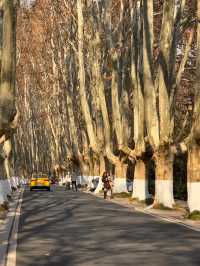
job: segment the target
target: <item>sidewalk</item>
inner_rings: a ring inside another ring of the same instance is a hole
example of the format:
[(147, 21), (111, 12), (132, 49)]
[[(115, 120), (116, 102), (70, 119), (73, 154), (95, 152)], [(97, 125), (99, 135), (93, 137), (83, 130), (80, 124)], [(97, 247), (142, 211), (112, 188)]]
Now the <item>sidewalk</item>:
[(22, 196), (23, 192), (23, 189), (18, 190), (20, 191), (13, 192), (12, 196), (12, 200), (9, 203), (9, 208), (8, 212), (4, 214), (4, 217), (0, 217), (0, 266), (5, 266), (8, 249), (9, 245), (9, 241), (14, 223), (16, 212), (18, 206), (19, 200)]
[[(155, 217), (166, 221), (175, 223), (180, 224), (193, 230), (200, 232), (200, 221), (196, 221), (188, 219), (185, 218), (186, 212), (187, 214), (186, 207), (186, 203), (183, 201), (176, 201), (176, 205), (177, 205), (176, 209), (170, 210), (165, 210), (149, 208), (148, 207), (145, 203), (143, 203), (131, 200), (131, 198), (122, 198), (114, 196), (116, 198), (112, 199), (105, 200), (105, 202), (112, 202), (118, 204), (131, 210), (135, 210), (141, 212), (151, 215)], [(90, 192), (89, 193), (97, 197), (102, 198), (103, 198), (103, 195), (99, 194), (95, 194)]]

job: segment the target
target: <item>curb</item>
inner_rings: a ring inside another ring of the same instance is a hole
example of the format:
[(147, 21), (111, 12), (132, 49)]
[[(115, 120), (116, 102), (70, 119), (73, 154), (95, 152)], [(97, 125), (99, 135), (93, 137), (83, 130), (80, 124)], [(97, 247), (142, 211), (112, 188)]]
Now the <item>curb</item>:
[(140, 208), (134, 207), (134, 211), (135, 209), (136, 211), (144, 213), (158, 219), (168, 222), (183, 226), (191, 230), (198, 232), (200, 232), (200, 229), (195, 227), (195, 226), (190, 225), (180, 219), (167, 217), (163, 216), (159, 214), (154, 214), (148, 211), (146, 211)]
[(12, 233), (15, 226), (15, 222), (18, 208), (20, 204), (20, 200), (22, 199), (23, 191), (24, 193), (24, 188), (22, 188), (22, 189), (19, 193), (18, 191), (17, 197), (10, 205), (9, 211), (7, 215), (7, 217), (3, 224), (2, 228), (0, 230), (0, 266), (6, 266), (7, 264), (7, 260), (10, 247), (10, 242), (12, 237)]
[[(190, 225), (187, 223), (179, 219), (173, 218), (168, 218), (158, 214), (154, 214), (147, 211), (141, 208), (135, 207), (133, 204), (132, 206), (128, 206), (122, 203), (115, 201), (111, 199), (108, 202), (111, 202), (123, 207), (124, 207), (131, 210), (133, 207), (133, 210), (149, 215), (157, 219), (172, 223), (183, 226), (191, 230), (198, 232), (200, 232), (200, 229), (195, 227), (195, 226)], [(89, 194), (94, 195), (92, 196), (99, 198), (103, 198), (97, 194), (94, 194), (90, 192), (89, 193), (87, 192)], [(106, 200), (105, 202), (107, 203), (107, 201)]]

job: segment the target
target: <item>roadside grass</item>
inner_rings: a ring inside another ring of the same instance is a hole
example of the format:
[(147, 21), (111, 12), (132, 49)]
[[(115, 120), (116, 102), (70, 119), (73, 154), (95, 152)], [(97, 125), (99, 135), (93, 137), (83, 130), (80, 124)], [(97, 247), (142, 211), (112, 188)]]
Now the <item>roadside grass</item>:
[(130, 203), (139, 203), (146, 206), (152, 205), (154, 200), (153, 198), (149, 198), (145, 200), (140, 200), (137, 198), (131, 198), (129, 199)]
[(131, 196), (131, 192), (126, 193), (128, 192), (122, 192), (120, 193), (114, 193), (113, 196), (119, 198), (130, 198)]
[(4, 220), (6, 218), (9, 207), (9, 203), (7, 202), (5, 202), (1, 204), (0, 207), (0, 220)]
[(148, 199), (137, 201), (140, 203), (144, 204), (148, 206), (153, 204), (154, 200), (153, 198), (146, 198)]
[(130, 204), (132, 201), (132, 203), (140, 201), (138, 199), (138, 198), (131, 197), (129, 198)]
[(186, 218), (192, 220), (196, 220), (194, 221), (199, 220), (200, 222), (200, 211), (195, 210), (195, 211), (192, 212), (187, 214), (185, 217)]
[(164, 210), (173, 210), (175, 209), (164, 206), (162, 203), (156, 203), (155, 205), (154, 203), (153, 209)]
[(174, 203), (176, 204), (173, 204), (173, 209), (176, 210), (182, 210), (186, 211), (186, 208), (182, 206), (178, 203)]
[(9, 203), (10, 202), (7, 201), (3, 202), (0, 206), (0, 211), (4, 212), (2, 211), (8, 211), (9, 209)]

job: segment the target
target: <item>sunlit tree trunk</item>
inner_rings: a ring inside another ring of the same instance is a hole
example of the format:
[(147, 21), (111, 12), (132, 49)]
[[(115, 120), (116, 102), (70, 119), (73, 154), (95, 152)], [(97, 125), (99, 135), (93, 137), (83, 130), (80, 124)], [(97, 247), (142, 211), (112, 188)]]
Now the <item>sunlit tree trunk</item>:
[(187, 182), (188, 190), (188, 204), (190, 212), (195, 211), (195, 210), (200, 211), (200, 196), (199, 198), (200, 190), (200, 174), (199, 176), (200, 170), (200, 3), (198, 0), (197, 15), (197, 23), (198, 21), (197, 28), (197, 58), (196, 63), (197, 67), (196, 72), (195, 98), (195, 104), (193, 118), (193, 122), (188, 151), (188, 164), (187, 168), (188, 172), (188, 184)]
[(147, 126), (147, 130), (149, 141), (153, 148), (157, 149), (159, 145), (159, 124), (157, 111), (156, 104), (156, 91), (154, 86), (153, 75), (153, 18), (153, 1), (144, 0), (143, 3), (143, 60), (143, 67), (144, 89), (144, 96), (145, 104), (144, 102), (145, 110), (145, 119)]
[(158, 150), (156, 156), (156, 166), (155, 201), (157, 203), (161, 203), (168, 207), (173, 207), (174, 202), (173, 191), (173, 155), (170, 146), (172, 141), (173, 125), (170, 121), (173, 121), (170, 110), (170, 95), (171, 91), (170, 72), (170, 54), (172, 46), (174, 27), (174, 11), (175, 5), (174, 0), (169, 0), (164, 2), (163, 13), (163, 18), (160, 39), (161, 37), (159, 61), (158, 77), (159, 111), (159, 124), (160, 128), (159, 132), (160, 138), (160, 142)]
[(14, 56), (16, 47), (15, 46), (15, 9), (14, 4), (12, 0), (3, 0), (3, 33), (2, 37), (3, 41), (2, 50), (1, 73), (0, 96), (0, 136), (2, 134), (10, 129), (10, 124), (13, 120), (16, 114), (16, 111), (14, 99), (15, 94), (13, 77), (14, 73), (13, 69), (15, 69), (15, 60)]
[(87, 100), (86, 90), (85, 77), (84, 55), (84, 35), (83, 28), (84, 30), (83, 10), (83, 5), (82, 0), (77, 0), (78, 27), (78, 52), (79, 72), (79, 87), (81, 104), (84, 117), (87, 130), (87, 133), (89, 137), (90, 145), (92, 148), (94, 152), (98, 153), (99, 151), (95, 135), (89, 106)]
[[(154, 150), (154, 155), (156, 167), (155, 196), (155, 204), (162, 204), (168, 207), (172, 207), (174, 203), (173, 192), (173, 155), (170, 148), (171, 138), (173, 130), (171, 122), (170, 111), (170, 91), (171, 91), (169, 74), (170, 64), (170, 51), (172, 44), (172, 40), (174, 25), (174, 1), (172, 0), (164, 2), (163, 11), (163, 16), (160, 40), (159, 69), (158, 67), (158, 89), (159, 113), (157, 110), (156, 88), (154, 84), (153, 58), (153, 1), (148, 1), (144, 0), (144, 32), (143, 36), (144, 40), (144, 81), (145, 103), (145, 114), (149, 141)], [(165, 171), (163, 173), (163, 167), (165, 167)], [(162, 196), (165, 192), (165, 197)]]
[(141, 0), (137, 1), (134, 3), (130, 0), (131, 16), (132, 31), (131, 42), (131, 76), (133, 89), (134, 101), (134, 107), (133, 105), (134, 111), (134, 132), (135, 152), (137, 156), (135, 159), (134, 184), (132, 197), (140, 200), (144, 200), (149, 197), (148, 188), (148, 181), (146, 177), (146, 170), (145, 163), (142, 156), (145, 151), (144, 134), (144, 97), (142, 92), (141, 77), (141, 58), (143, 53), (142, 48), (141, 27), (142, 29), (141, 12)]

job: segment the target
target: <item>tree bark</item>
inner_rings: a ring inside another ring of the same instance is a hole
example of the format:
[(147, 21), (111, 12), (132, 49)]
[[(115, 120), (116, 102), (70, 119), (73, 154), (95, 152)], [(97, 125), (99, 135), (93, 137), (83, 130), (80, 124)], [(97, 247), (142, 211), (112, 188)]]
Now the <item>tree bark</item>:
[(127, 178), (126, 180), (127, 168), (129, 166), (122, 161), (119, 161), (115, 166), (115, 172), (114, 187), (113, 189), (114, 193), (128, 192), (127, 187)]
[(82, 0), (77, 0), (77, 4), (78, 24), (78, 51), (79, 71), (79, 87), (81, 104), (84, 117), (88, 135), (89, 137), (90, 145), (92, 148), (94, 152), (99, 153), (99, 149), (97, 144), (95, 135), (89, 106), (87, 100), (85, 82), (85, 76), (84, 55), (84, 32), (83, 7)]
[(144, 97), (145, 115), (145, 119), (147, 127), (147, 132), (149, 141), (152, 147), (155, 149), (159, 146), (159, 126), (157, 110), (156, 101), (156, 92), (153, 79), (153, 1), (144, 0), (143, 3), (144, 14), (143, 15), (143, 68), (144, 90)]
[(170, 148), (166, 146), (165, 145), (162, 149), (160, 148), (158, 152), (155, 155), (155, 160), (156, 168), (155, 175), (156, 173), (155, 188), (155, 197), (154, 204), (162, 204), (167, 207), (172, 208), (173, 208), (174, 203), (173, 190), (173, 155), (171, 152)]
[(137, 161), (136, 159), (135, 168), (133, 186), (133, 191), (132, 198), (135, 198), (141, 201), (144, 200), (148, 199), (150, 196), (148, 190), (148, 181), (146, 171), (146, 167), (144, 162), (142, 159), (138, 159)]
[(199, 196), (200, 190), (200, 174), (199, 176), (200, 170), (200, 149), (199, 145), (192, 144), (188, 151), (188, 162), (187, 169), (188, 179), (187, 183), (188, 197), (188, 205), (190, 212), (196, 211), (200, 211), (200, 200)]
[(15, 93), (13, 83), (13, 78), (14, 72), (13, 72), (15, 61), (14, 55), (15, 55), (15, 11), (14, 4), (12, 0), (4, 0), (3, 3), (3, 45), (2, 52), (1, 73), (0, 96), (0, 136), (5, 130), (5, 132), (10, 130), (10, 123), (13, 121), (16, 114), (15, 101), (14, 102)]
[(170, 105), (170, 97), (171, 89), (170, 66), (170, 53), (172, 45), (173, 38), (174, 22), (174, 11), (175, 5), (174, 0), (168, 0), (164, 2), (163, 15), (161, 34), (160, 38), (161, 38), (159, 61), (158, 78), (159, 105), (160, 142), (160, 146), (171, 141), (173, 129), (173, 126), (170, 122), (174, 120), (171, 118)]
[(200, 169), (200, 1), (197, 1), (197, 23), (198, 21), (197, 28), (197, 57), (196, 66), (197, 64), (196, 73), (195, 98), (195, 102), (193, 118), (193, 123), (190, 137), (190, 141), (188, 149), (188, 163), (187, 167), (188, 173), (188, 185), (187, 183), (188, 191), (188, 204), (190, 212), (196, 211), (194, 210), (200, 211), (200, 196), (199, 198), (200, 190), (200, 175), (199, 177)]

